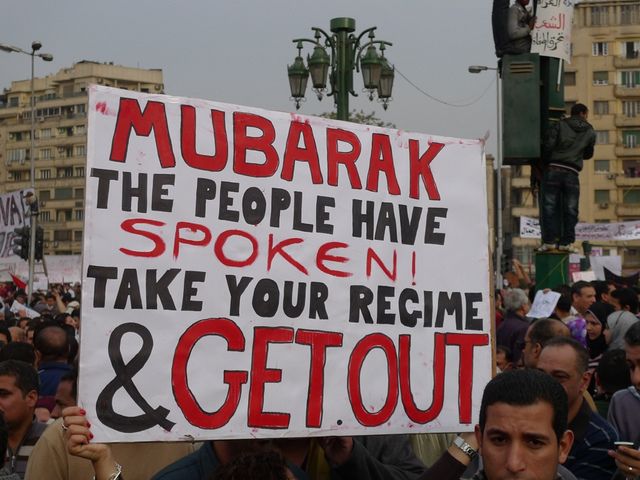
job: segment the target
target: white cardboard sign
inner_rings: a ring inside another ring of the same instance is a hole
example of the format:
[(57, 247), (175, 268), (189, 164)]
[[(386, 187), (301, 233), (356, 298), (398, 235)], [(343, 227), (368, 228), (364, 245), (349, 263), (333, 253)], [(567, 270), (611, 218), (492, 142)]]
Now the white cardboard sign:
[(199, 100), (90, 87), (89, 116), (79, 401), (92, 419), (96, 441), (131, 441), (371, 434), (425, 431), (454, 432), (469, 428), (476, 420), (482, 391), (491, 374), (488, 237), (484, 155), (482, 141), (433, 136)]

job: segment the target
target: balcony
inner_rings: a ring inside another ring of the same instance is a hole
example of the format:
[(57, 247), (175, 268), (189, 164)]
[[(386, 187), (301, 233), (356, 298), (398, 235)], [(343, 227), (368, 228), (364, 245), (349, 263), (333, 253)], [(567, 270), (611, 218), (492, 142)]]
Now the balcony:
[(512, 217), (522, 217), (524, 216), (529, 217), (538, 217), (539, 211), (538, 207), (530, 206), (523, 206), (519, 207), (512, 207)]
[(626, 68), (640, 68), (640, 58), (628, 58), (616, 56), (614, 59), (614, 66), (619, 69)]
[(617, 144), (615, 148), (615, 152), (616, 156), (621, 157), (640, 157), (640, 145), (632, 148), (626, 147), (622, 144)]
[(640, 204), (617, 204), (616, 207), (616, 215), (622, 217), (640, 217)]
[(617, 176), (616, 175), (615, 182), (616, 186), (619, 187), (640, 187), (640, 177)]
[(619, 98), (640, 97), (640, 86), (636, 86), (632, 87), (623, 85), (615, 85), (614, 95)]
[(529, 177), (521, 176), (519, 177), (512, 177), (511, 182), (511, 187), (520, 189), (525, 188), (530, 188), (530, 182), (531, 182)]
[(624, 115), (615, 115), (615, 123), (616, 127), (636, 127), (640, 126), (640, 116), (631, 117)]

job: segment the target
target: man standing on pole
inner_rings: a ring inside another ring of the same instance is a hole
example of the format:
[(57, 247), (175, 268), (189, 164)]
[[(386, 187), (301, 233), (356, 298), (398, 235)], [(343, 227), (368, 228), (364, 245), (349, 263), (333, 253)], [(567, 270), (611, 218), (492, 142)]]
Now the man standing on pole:
[(541, 185), (541, 216), (542, 244), (538, 251), (543, 252), (557, 248), (562, 251), (573, 252), (571, 244), (575, 241), (575, 229), (578, 219), (578, 208), (580, 191), (579, 182), (579, 174), (583, 166), (583, 161), (593, 156), (596, 137), (593, 127), (587, 122), (588, 110), (585, 105), (578, 103), (571, 108), (571, 116), (551, 125), (544, 139), (543, 146), (543, 154), (544, 170)]

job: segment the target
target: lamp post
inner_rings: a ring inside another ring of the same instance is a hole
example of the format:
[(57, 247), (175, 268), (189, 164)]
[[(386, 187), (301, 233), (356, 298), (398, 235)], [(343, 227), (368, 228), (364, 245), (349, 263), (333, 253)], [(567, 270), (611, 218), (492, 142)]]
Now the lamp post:
[(53, 55), (46, 53), (36, 53), (41, 49), (42, 45), (40, 41), (33, 41), (31, 47), (31, 52), (22, 49), (17, 47), (0, 43), (0, 50), (11, 53), (21, 53), (31, 56), (30, 100), (30, 117), (31, 122), (30, 135), (30, 186), (34, 193), (34, 195), (28, 202), (30, 221), (29, 271), (28, 282), (28, 296), (32, 295), (33, 280), (35, 259), (36, 229), (38, 210), (38, 202), (35, 196), (35, 124), (36, 101), (34, 88), (35, 72), (35, 58), (36, 56), (45, 61), (53, 61)]
[(497, 133), (496, 138), (497, 142), (496, 181), (497, 186), (496, 191), (496, 209), (497, 213), (496, 228), (496, 284), (498, 288), (502, 288), (502, 274), (501, 270), (502, 266), (503, 248), (503, 223), (502, 200), (502, 166), (503, 162), (502, 153), (502, 126), (500, 84), (500, 68), (476, 65), (468, 66), (469, 73), (478, 73), (485, 71), (492, 70), (496, 72), (496, 115)]
[[(374, 39), (376, 27), (368, 28), (358, 35), (354, 34), (356, 24), (353, 18), (340, 17), (330, 20), (331, 35), (319, 28), (313, 27), (314, 39), (300, 38), (294, 40), (298, 53), (292, 65), (288, 66), (288, 75), (292, 97), (298, 109), (304, 96), (308, 79), (310, 75), (313, 87), (320, 101), (327, 87), (327, 77), (329, 73), (329, 84), (331, 88), (327, 96), (333, 96), (337, 109), (337, 118), (341, 120), (349, 120), (349, 95), (357, 96), (353, 89), (353, 70), (362, 71), (364, 87), (369, 93), (369, 99), (373, 100), (375, 91), (385, 110), (391, 97), (394, 75), (394, 70), (384, 55), (385, 47), (393, 45), (389, 42)], [(303, 43), (311, 43), (314, 47), (313, 54), (307, 57), (307, 67), (302, 56)], [(331, 52), (330, 56), (324, 48), (329, 48)], [(364, 35), (368, 35), (368, 40), (363, 41)], [(375, 47), (379, 45), (380, 55)]]

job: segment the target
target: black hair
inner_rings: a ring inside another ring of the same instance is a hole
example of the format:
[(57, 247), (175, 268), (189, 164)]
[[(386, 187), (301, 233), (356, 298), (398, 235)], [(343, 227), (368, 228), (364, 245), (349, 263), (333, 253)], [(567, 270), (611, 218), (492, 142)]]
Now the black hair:
[(4, 323), (0, 323), (0, 334), (4, 334), (6, 336), (7, 340), (7, 344), (12, 342), (12, 337), (10, 332), (8, 328)]
[(73, 399), (77, 401), (77, 380), (78, 376), (77, 371), (78, 370), (72, 369), (60, 378), (60, 382), (64, 381), (68, 381), (71, 382), (72, 386), (71, 394), (73, 398)]
[(627, 331), (624, 336), (624, 340), (626, 344), (633, 347), (640, 346), (640, 322), (635, 322)]
[(588, 113), (588, 109), (587, 106), (581, 103), (577, 103), (572, 106), (572, 107), (570, 112), (571, 116), (574, 116)]
[(558, 337), (555, 337), (547, 342), (544, 348), (570, 346), (574, 351), (576, 355), (576, 368), (580, 375), (581, 375), (588, 370), (589, 357), (588, 352), (583, 345), (572, 337), (567, 337), (562, 336)]
[(614, 298), (619, 302), (622, 309), (628, 308), (630, 312), (635, 314), (638, 313), (638, 297), (634, 290), (629, 288), (620, 288), (613, 291), (610, 295)]
[(284, 459), (281, 454), (275, 451), (266, 451), (264, 452), (249, 452), (241, 453), (226, 464), (218, 467), (210, 479), (217, 480), (243, 480), (247, 479), (258, 480), (287, 480), (286, 464)]
[(556, 304), (556, 308), (563, 312), (569, 312), (571, 309), (572, 303), (572, 299), (571, 295), (561, 295), (558, 300)]
[(591, 284), (591, 283), (586, 281), (580, 280), (582, 281), (575, 282), (571, 287), (571, 292), (572, 294), (581, 295), (581, 290), (584, 288), (590, 287), (595, 289)]
[(496, 353), (498, 353), (502, 352), (504, 354), (506, 362), (513, 362), (513, 355), (511, 351), (512, 350), (507, 347), (502, 345), (498, 345), (497, 347), (496, 345)]
[(559, 331), (564, 327), (569, 332), (568, 327), (559, 320), (555, 319), (542, 318), (534, 321), (531, 325), (529, 332), (529, 340), (534, 344), (540, 344), (542, 348), (547, 345), (548, 342), (554, 338), (559, 336)]
[(0, 361), (11, 360), (18, 360), (34, 366), (36, 357), (34, 348), (31, 344), (23, 342), (13, 342), (6, 345), (0, 349)]
[(39, 378), (37, 372), (33, 366), (25, 362), (17, 360), (7, 360), (0, 362), (0, 376), (8, 376), (14, 378), (16, 387), (20, 389), (24, 397), (31, 391), (39, 392)]
[(625, 350), (620, 349), (613, 349), (603, 353), (596, 370), (599, 383), (602, 388), (608, 395), (624, 389), (631, 385), (629, 370), (627, 366)]
[(550, 375), (535, 369), (519, 369), (500, 373), (486, 385), (482, 399), (479, 417), (480, 430), (484, 431), (487, 420), (487, 411), (488, 407), (497, 403), (503, 403), (513, 406), (529, 406), (539, 402), (546, 402), (552, 407), (553, 411), (552, 427), (559, 442), (567, 428), (568, 416), (568, 402), (567, 395), (563, 387)]

